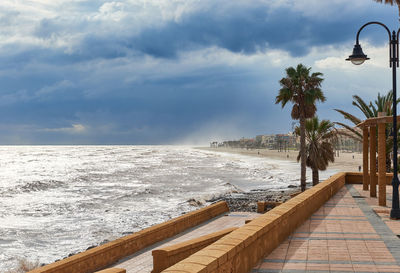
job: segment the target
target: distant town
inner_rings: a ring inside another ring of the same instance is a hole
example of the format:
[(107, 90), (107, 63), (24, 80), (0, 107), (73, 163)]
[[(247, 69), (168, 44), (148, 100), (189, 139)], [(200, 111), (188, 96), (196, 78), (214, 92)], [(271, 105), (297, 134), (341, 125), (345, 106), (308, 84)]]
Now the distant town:
[[(285, 134), (274, 134), (258, 135), (253, 138), (242, 138), (238, 140), (229, 140), (220, 142), (216, 141), (210, 142), (210, 148), (226, 147), (233, 148), (258, 149), (268, 149), (281, 151), (294, 150), (298, 150), (300, 146), (300, 137), (291, 132)], [(340, 134), (340, 131), (345, 129), (336, 129), (339, 133), (338, 142), (335, 143), (335, 150), (339, 151), (352, 152), (362, 152), (362, 143), (354, 138)]]

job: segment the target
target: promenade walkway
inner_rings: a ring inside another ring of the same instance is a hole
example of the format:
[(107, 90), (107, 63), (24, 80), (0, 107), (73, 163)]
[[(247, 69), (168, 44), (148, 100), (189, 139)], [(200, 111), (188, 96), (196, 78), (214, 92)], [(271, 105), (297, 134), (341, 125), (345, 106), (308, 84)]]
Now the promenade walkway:
[[(316, 212), (284, 242), (269, 255), (264, 258), (251, 272), (366, 272), (400, 272), (400, 237), (400, 221), (389, 220), (389, 208), (377, 206), (377, 198), (369, 198), (369, 191), (362, 191), (362, 185), (345, 185), (341, 190)], [(387, 187), (387, 204), (391, 207), (391, 186)]]
[(131, 273), (144, 272), (148, 273), (152, 271), (153, 267), (152, 250), (182, 242), (215, 232), (232, 227), (239, 227), (245, 225), (245, 220), (256, 218), (259, 214), (250, 212), (232, 212), (212, 219), (204, 223), (178, 235), (147, 248), (114, 264), (112, 267), (125, 268), (127, 273)]

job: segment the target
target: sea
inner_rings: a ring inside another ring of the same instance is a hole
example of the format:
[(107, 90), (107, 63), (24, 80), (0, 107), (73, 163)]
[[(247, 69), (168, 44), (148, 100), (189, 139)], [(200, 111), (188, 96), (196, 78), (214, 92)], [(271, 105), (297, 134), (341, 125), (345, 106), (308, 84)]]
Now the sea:
[[(189, 211), (197, 209), (190, 200), (206, 205), (226, 193), (259, 189), (278, 191), (299, 183), (300, 165), (295, 162), (202, 150), (187, 146), (0, 146), (0, 273), (16, 266), (18, 259), (25, 259), (33, 262), (50, 263), (86, 249), (131, 233), (178, 216)], [(327, 178), (337, 171), (329, 170), (320, 174), (321, 179)]]

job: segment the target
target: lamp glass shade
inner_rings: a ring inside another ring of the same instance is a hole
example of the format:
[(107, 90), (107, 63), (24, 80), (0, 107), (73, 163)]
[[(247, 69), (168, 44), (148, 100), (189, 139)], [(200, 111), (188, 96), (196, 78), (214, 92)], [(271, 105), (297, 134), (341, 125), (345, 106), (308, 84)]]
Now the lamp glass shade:
[(366, 59), (360, 58), (352, 58), (350, 61), (355, 65), (360, 65), (364, 63)]
[(351, 62), (356, 65), (360, 65), (365, 62), (364, 61), (369, 59), (363, 52), (361, 46), (358, 44), (356, 44), (353, 49), (353, 54), (349, 56), (346, 60)]

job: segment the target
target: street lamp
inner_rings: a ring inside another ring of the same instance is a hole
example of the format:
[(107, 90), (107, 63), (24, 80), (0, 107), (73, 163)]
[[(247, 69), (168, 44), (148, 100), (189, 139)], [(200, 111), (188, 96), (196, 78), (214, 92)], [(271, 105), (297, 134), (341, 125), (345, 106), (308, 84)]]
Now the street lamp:
[(394, 219), (400, 219), (399, 196), (399, 187), (398, 170), (397, 157), (398, 153), (397, 144), (397, 107), (396, 102), (397, 98), (396, 91), (396, 67), (399, 67), (399, 35), (400, 29), (396, 32), (394, 31), (390, 32), (389, 28), (385, 25), (379, 22), (369, 22), (365, 24), (358, 30), (356, 38), (356, 43), (353, 50), (353, 54), (349, 56), (346, 60), (350, 61), (356, 65), (361, 65), (364, 61), (370, 59), (363, 52), (360, 44), (359, 43), (359, 35), (362, 30), (367, 26), (373, 24), (379, 25), (385, 28), (389, 36), (389, 54), (390, 58), (389, 62), (392, 69), (393, 100), (393, 159), (393, 176), (392, 185), (393, 189), (392, 202), (392, 206), (390, 214), (390, 217)]

